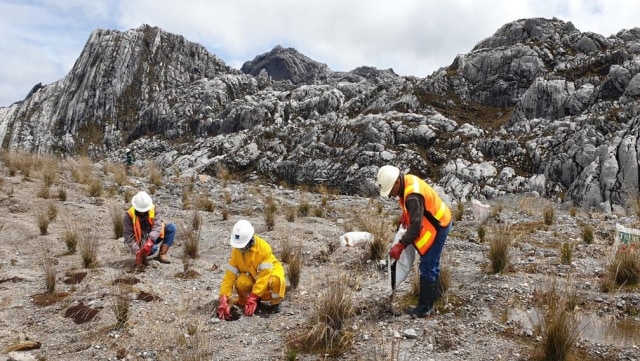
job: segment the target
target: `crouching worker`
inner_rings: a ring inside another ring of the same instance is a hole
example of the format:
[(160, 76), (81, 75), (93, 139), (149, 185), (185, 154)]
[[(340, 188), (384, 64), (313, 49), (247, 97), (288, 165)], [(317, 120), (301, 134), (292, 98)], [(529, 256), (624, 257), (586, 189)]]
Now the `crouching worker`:
[[(217, 314), (220, 319), (227, 320), (231, 319), (231, 303), (243, 307), (245, 316), (252, 316), (260, 305), (268, 311), (276, 313), (280, 311), (280, 304), (285, 294), (286, 284), (283, 266), (275, 257), (269, 244), (264, 240), (254, 233), (254, 228), (248, 220), (240, 220), (234, 225), (230, 239), (230, 243), (233, 248), (231, 254), (228, 267), (222, 281), (219, 293), (219, 301)], [(230, 301), (231, 294), (234, 289), (237, 293), (237, 300)], [(265, 304), (261, 305), (262, 300)]]
[(151, 198), (146, 192), (142, 191), (136, 194), (132, 199), (132, 206), (125, 214), (123, 220), (123, 230), (124, 242), (136, 256), (135, 265), (146, 264), (146, 259), (157, 251), (159, 245), (159, 253), (156, 259), (162, 263), (170, 263), (167, 254), (169, 249), (172, 245), (176, 234), (176, 226), (172, 223), (165, 223), (157, 209), (153, 203)]

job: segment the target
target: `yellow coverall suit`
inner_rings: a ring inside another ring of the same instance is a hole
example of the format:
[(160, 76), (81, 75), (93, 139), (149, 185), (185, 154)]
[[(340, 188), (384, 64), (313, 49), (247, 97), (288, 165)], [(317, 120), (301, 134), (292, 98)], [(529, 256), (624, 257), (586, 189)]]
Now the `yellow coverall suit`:
[(234, 286), (238, 294), (238, 300), (234, 303), (240, 306), (245, 305), (248, 294), (252, 293), (260, 297), (262, 301), (269, 301), (271, 305), (279, 304), (285, 296), (286, 284), (283, 266), (276, 258), (273, 254), (270, 246), (265, 240), (254, 234), (255, 243), (250, 249), (243, 253), (239, 248), (233, 248), (227, 269), (223, 278), (220, 290), (220, 296), (226, 296), (231, 299), (231, 294), (233, 290)]

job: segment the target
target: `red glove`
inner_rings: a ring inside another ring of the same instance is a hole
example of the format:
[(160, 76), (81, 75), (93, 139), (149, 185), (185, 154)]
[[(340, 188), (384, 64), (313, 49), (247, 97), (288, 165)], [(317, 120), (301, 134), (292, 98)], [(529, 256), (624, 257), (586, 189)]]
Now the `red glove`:
[(153, 246), (153, 242), (151, 238), (147, 238), (146, 242), (140, 250), (140, 251), (144, 257), (148, 256), (151, 254), (151, 250)]
[(230, 307), (228, 304), (228, 297), (226, 296), (221, 296), (219, 300), (218, 308), (217, 313), (218, 318), (222, 319), (223, 320), (229, 320), (231, 317), (231, 312)]
[(403, 243), (399, 242), (393, 246), (389, 252), (389, 256), (395, 260), (397, 261), (405, 247)]
[(255, 295), (256, 294), (251, 293), (248, 298), (246, 302), (244, 310), (244, 314), (247, 316), (251, 316), (255, 313), (259, 300), (259, 296)]

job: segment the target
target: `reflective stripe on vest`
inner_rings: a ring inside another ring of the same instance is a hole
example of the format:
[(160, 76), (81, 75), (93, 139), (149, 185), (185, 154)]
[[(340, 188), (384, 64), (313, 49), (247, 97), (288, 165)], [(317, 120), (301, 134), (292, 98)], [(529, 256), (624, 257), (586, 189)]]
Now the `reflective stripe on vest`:
[[(127, 211), (132, 221), (135, 239), (138, 244), (140, 244), (142, 235), (141, 225), (139, 221), (139, 217), (136, 216), (136, 212), (134, 207), (132, 207)], [(153, 207), (149, 210), (148, 221), (152, 228), (154, 224), (155, 212), (155, 206), (151, 206)], [(162, 221), (161, 228), (159, 238), (164, 238), (165, 232), (165, 225)]]
[[(407, 227), (410, 219), (408, 212), (405, 206), (404, 201), (408, 195), (414, 193), (422, 195), (424, 202), (424, 213), (422, 218), (419, 236), (413, 242), (417, 250), (421, 256), (427, 253), (434, 241), (437, 234), (436, 226), (444, 228), (451, 222), (451, 213), (449, 208), (436, 193), (434, 189), (418, 177), (411, 175), (406, 175), (404, 178), (404, 188), (403, 197), (398, 200), (402, 210), (401, 223)], [(431, 221), (425, 214), (431, 215)], [(436, 222), (436, 224), (431, 223)]]

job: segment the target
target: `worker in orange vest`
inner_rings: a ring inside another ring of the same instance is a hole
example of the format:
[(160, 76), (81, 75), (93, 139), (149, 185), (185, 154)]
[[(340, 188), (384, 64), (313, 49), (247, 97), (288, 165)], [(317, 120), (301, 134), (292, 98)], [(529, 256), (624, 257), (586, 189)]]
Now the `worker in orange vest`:
[(400, 207), (402, 211), (400, 223), (406, 230), (405, 235), (390, 249), (389, 256), (397, 261), (406, 247), (413, 245), (420, 255), (420, 289), (418, 306), (407, 311), (411, 316), (421, 318), (430, 315), (439, 290), (440, 258), (448, 235), (452, 228), (452, 219), (450, 209), (432, 187), (418, 177), (410, 174), (402, 175), (398, 167), (386, 165), (377, 170), (377, 182), (382, 197), (398, 197)]

